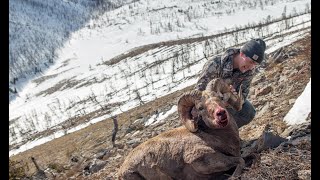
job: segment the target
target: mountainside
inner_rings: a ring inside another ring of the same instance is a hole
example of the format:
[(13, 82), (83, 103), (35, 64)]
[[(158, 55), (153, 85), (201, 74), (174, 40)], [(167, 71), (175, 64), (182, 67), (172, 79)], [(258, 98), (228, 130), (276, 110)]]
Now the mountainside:
[[(309, 179), (311, 170), (311, 113), (304, 124), (292, 126), (287, 126), (283, 119), (290, 109), (297, 98), (302, 92), (310, 80), (311, 64), (310, 58), (311, 54), (310, 34), (302, 39), (280, 48), (272, 52), (267, 63), (259, 69), (259, 74), (254, 78), (251, 91), (248, 98), (257, 109), (257, 114), (253, 121), (240, 129), (240, 137), (245, 142), (252, 141), (259, 137), (267, 126), (282, 137), (291, 137), (290, 141), (283, 143), (276, 148), (259, 151), (260, 161), (253, 166), (246, 168), (241, 176), (245, 179), (267, 179), (271, 178), (300, 179)], [(29, 170), (27, 174), (31, 175), (35, 172), (35, 168), (29, 158), (35, 157), (38, 163), (51, 178), (62, 179), (70, 178), (83, 179), (115, 179), (117, 175), (117, 170), (130, 150), (146, 140), (164, 131), (181, 125), (176, 111), (171, 111), (181, 94), (193, 88), (193, 85), (172, 93), (118, 115), (118, 122), (119, 130), (116, 137), (116, 147), (112, 145), (111, 140), (113, 124), (111, 119), (99, 122), (88, 127), (49, 142), (13, 156), (9, 159), (28, 164)], [(146, 126), (150, 117), (159, 120)], [(166, 112), (170, 112), (167, 117), (161, 118)]]
[(101, 12), (110, 11), (132, 1), (128, 0), (119, 0), (97, 1), (75, 0), (45, 1), (41, 0), (10, 0), (9, 3), (9, 99), (10, 101), (15, 98), (15, 94), (20, 92), (29, 80), (40, 76), (51, 66), (55, 63), (59, 56), (58, 52), (70, 38), (73, 33), (84, 27), (89, 20), (99, 16)]
[[(58, 179), (113, 179), (117, 177), (116, 171), (129, 151), (142, 142), (164, 131), (181, 125), (177, 113), (177, 101), (181, 94), (192, 89), (205, 62), (230, 47), (240, 47), (251, 38), (262, 37), (267, 45), (266, 49), (267, 61), (257, 69), (258, 74), (253, 81), (249, 98), (257, 109), (257, 116), (250, 124), (240, 129), (240, 135), (244, 143), (243, 149), (258, 138), (267, 127), (284, 137), (292, 139), (286, 144), (281, 144), (278, 149), (260, 151), (260, 163), (253, 166), (248, 166), (243, 174), (243, 178), (257, 177), (261, 179), (289, 177), (294, 180), (310, 173), (310, 128), (311, 112), (304, 125), (287, 126), (283, 119), (311, 79), (310, 72), (311, 4), (310, 0), (277, 0), (267, 1), (220, 0), (216, 1), (198, 0), (177, 1), (165, 0), (158, 2), (150, 0), (97, 0), (93, 1), (77, 0), (48, 1), (30, 0), (10, 0), (9, 9), (9, 62), (10, 66), (9, 91), (9, 145), (10, 169), (19, 174), (24, 172), (24, 167), (28, 176), (44, 174), (40, 171), (36, 174), (36, 169), (29, 157), (34, 157), (47, 176)], [(119, 129), (117, 134), (115, 148), (111, 142), (113, 127), (112, 118), (118, 116)], [(282, 158), (277, 165), (272, 163), (277, 157)], [(292, 151), (296, 153), (293, 158)]]

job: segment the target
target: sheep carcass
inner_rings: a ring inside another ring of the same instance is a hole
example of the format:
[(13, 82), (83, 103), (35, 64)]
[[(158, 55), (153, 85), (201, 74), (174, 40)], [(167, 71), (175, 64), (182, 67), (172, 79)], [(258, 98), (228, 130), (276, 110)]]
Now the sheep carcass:
[[(219, 179), (226, 171), (235, 169), (231, 177), (240, 175), (245, 162), (240, 155), (240, 140), (237, 126), (233, 118), (226, 110), (226, 106), (230, 106), (235, 109), (240, 110), (243, 102), (240, 89), (239, 95), (234, 95), (230, 90), (227, 84), (224, 83), (222, 79), (215, 79), (208, 84), (206, 90), (202, 92), (195, 90), (184, 94), (178, 101), (178, 112), (183, 126), (170, 130), (146, 141), (138, 146), (129, 153), (119, 170), (118, 175), (120, 179), (202, 179)], [(193, 117), (191, 111), (195, 108), (200, 118)]]

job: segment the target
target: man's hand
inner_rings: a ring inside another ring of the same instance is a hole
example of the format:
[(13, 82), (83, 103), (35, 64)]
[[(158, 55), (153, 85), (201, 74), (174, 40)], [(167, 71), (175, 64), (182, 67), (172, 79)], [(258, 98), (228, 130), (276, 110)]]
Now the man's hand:
[(235, 95), (237, 95), (237, 93), (235, 89), (232, 85), (229, 85), (230, 89), (233, 93)]

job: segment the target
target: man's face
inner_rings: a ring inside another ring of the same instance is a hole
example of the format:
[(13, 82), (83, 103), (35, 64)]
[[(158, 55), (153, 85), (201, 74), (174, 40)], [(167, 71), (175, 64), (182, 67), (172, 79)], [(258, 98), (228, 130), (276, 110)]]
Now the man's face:
[(240, 55), (241, 59), (239, 63), (239, 70), (243, 73), (247, 72), (249, 70), (254, 70), (258, 64), (258, 63), (254, 61), (249, 57), (248, 57), (243, 53), (241, 51)]

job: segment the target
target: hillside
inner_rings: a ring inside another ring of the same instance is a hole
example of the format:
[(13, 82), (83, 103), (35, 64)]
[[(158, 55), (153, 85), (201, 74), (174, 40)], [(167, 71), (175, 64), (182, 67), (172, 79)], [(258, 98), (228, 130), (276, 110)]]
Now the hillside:
[[(96, 46), (89, 46), (93, 43), (97, 43), (95, 39), (86, 44), (87, 40), (73, 40), (79, 42), (69, 46), (61, 56), (61, 61), (52, 66), (44, 75), (34, 79), (25, 87), (23, 91), (18, 93), (18, 97), (9, 104), (9, 145), (10, 155), (24, 150), (30, 144), (38, 144), (64, 135), (132, 109), (192, 85), (196, 82), (198, 74), (206, 60), (216, 54), (222, 53), (225, 48), (241, 46), (245, 42), (252, 37), (263, 36), (267, 44), (267, 53), (271, 53), (274, 49), (288, 44), (304, 36), (306, 32), (310, 31), (310, 12), (296, 15), (277, 19), (259, 24), (255, 24), (234, 29), (228, 29), (224, 32), (206, 36), (166, 41), (136, 47), (107, 60), (102, 60), (96, 57)], [(129, 48), (121, 43), (114, 47), (119, 46)], [(84, 55), (88, 57), (79, 57)]]
[[(272, 130), (283, 137), (291, 136), (291, 140), (273, 149), (266, 149), (259, 153), (260, 161), (253, 166), (246, 168), (242, 175), (242, 179), (310, 179), (311, 165), (311, 112), (306, 123), (298, 126), (288, 127), (283, 120), (284, 116), (288, 113), (297, 98), (303, 91), (311, 77), (311, 36), (309, 33), (301, 39), (286, 45), (278, 49), (273, 49), (266, 64), (259, 68), (259, 74), (254, 78), (249, 98), (257, 109), (257, 115), (253, 121), (240, 129), (240, 137), (244, 142), (248, 142), (259, 137), (268, 123)], [(40, 167), (48, 173), (51, 178), (62, 179), (72, 178), (81, 179), (115, 179), (117, 175), (117, 170), (130, 150), (142, 142), (166, 130), (171, 129), (180, 125), (177, 113), (174, 109), (178, 99), (181, 94), (193, 88), (193, 84), (163, 96), (124, 112), (118, 115), (119, 130), (116, 137), (116, 147), (112, 146), (111, 139), (113, 125), (112, 120), (108, 118), (85, 128), (25, 151), (16, 155), (11, 156), (11, 160), (27, 163), (29, 169), (26, 174), (30, 175), (35, 173), (35, 168), (30, 159), (31, 156), (35, 157)], [(150, 118), (156, 119), (166, 115), (165, 112), (170, 112), (164, 119), (145, 126)], [(281, 54), (276, 56), (273, 54)]]
[[(285, 125), (283, 118), (309, 81), (310, 76), (311, 0), (213, 0), (164, 0), (160, 1), (146, 0), (60, 0), (56, 1), (40, 0), (9, 0), (9, 158), (17, 161), (10, 161), (10, 167), (27, 167), (28, 176), (35, 173), (35, 168), (30, 159), (32, 155), (51, 178), (64, 179), (71, 177), (87, 179), (100, 179), (100, 175), (112, 178), (117, 177), (116, 170), (129, 150), (145, 140), (166, 130), (180, 125), (177, 115), (177, 100), (182, 93), (192, 89), (205, 62), (230, 47), (239, 47), (251, 38), (262, 37), (267, 45), (266, 50), (269, 60), (258, 68), (259, 75), (254, 79), (253, 86), (249, 96), (258, 111), (255, 121), (240, 130), (245, 145), (252, 143), (262, 132), (268, 122), (274, 130), (282, 135), (291, 137), (306, 136), (308, 148), (309, 136), (308, 124), (305, 130), (293, 130)], [(112, 147), (110, 140), (113, 127), (112, 120), (117, 115), (119, 122), (119, 131), (116, 137), (116, 147)], [(308, 153), (300, 168), (308, 172)], [(253, 171), (247, 171), (248, 176), (252, 176)], [(297, 172), (293, 167), (288, 172)], [(272, 154), (265, 154), (262, 158)], [(102, 157), (96, 160), (95, 156)], [(298, 176), (294, 173), (292, 177)]]

